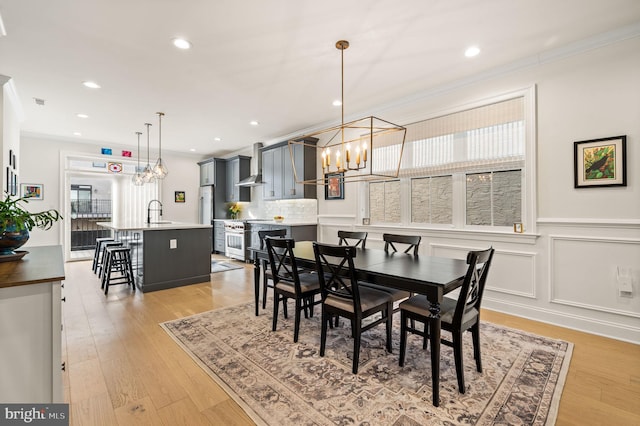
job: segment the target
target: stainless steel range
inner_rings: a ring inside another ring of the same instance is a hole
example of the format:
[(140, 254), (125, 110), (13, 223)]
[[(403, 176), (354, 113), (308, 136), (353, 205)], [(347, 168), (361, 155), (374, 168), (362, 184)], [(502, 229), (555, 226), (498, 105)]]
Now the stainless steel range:
[(251, 236), (249, 223), (241, 220), (231, 220), (227, 221), (224, 221), (225, 237), (225, 256), (235, 259), (243, 261), (249, 258), (248, 253), (248, 248), (250, 245), (250, 240)]

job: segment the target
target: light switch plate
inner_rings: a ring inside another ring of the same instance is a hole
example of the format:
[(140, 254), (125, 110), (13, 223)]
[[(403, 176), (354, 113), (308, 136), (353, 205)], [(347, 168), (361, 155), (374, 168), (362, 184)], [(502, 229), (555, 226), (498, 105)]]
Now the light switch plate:
[(177, 249), (177, 239), (171, 239), (170, 242), (170, 249)]

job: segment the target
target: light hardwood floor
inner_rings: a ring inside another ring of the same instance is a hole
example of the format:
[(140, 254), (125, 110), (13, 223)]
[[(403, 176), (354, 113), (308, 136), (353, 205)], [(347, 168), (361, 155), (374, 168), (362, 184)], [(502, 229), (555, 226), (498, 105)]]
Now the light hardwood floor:
[[(63, 358), (68, 366), (63, 376), (66, 401), (70, 403), (71, 425), (249, 425), (253, 424), (238, 405), (171, 340), (158, 323), (205, 311), (253, 300), (253, 267), (213, 274), (210, 282), (143, 294), (118, 286), (111, 288), (107, 298), (100, 290), (98, 280), (92, 272), (90, 262), (67, 262), (63, 310)], [(573, 342), (575, 347), (559, 410), (557, 425), (640, 425), (640, 346), (484, 310), (483, 320)]]

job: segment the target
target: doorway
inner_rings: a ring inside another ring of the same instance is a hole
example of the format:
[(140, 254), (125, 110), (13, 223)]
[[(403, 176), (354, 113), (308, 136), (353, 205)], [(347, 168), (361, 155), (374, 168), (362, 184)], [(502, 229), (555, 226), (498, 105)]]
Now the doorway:
[(70, 233), (69, 237), (70, 247), (69, 260), (84, 260), (93, 258), (96, 238), (111, 237), (111, 231), (97, 225), (98, 222), (108, 222), (112, 220), (112, 207), (113, 179), (109, 176), (74, 174), (69, 176), (69, 198), (70, 202), (69, 209), (70, 224), (69, 229)]

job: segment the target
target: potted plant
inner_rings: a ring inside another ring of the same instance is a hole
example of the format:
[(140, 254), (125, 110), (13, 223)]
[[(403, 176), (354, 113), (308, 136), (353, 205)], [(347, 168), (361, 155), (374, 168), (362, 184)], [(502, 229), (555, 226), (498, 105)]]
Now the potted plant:
[(0, 256), (16, 254), (13, 251), (26, 243), (29, 238), (29, 231), (35, 227), (45, 230), (50, 229), (56, 221), (63, 218), (57, 210), (51, 209), (36, 213), (28, 212), (22, 205), (22, 203), (28, 203), (28, 197), (14, 198), (8, 193), (5, 199), (0, 201)]

